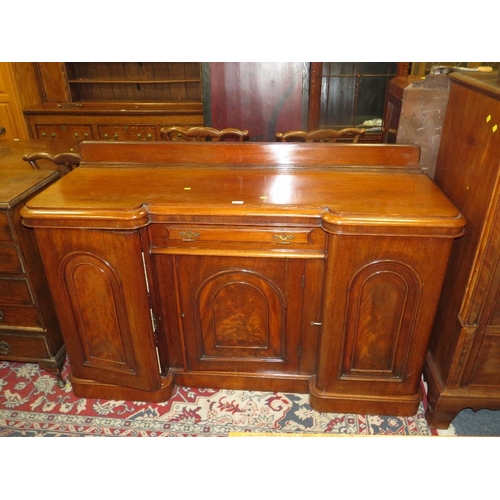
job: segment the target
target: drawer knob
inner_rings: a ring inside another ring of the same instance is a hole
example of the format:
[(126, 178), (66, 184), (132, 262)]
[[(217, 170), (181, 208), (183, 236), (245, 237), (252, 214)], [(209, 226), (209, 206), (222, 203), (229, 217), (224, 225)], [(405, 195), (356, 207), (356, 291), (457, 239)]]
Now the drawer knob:
[(4, 318), (4, 312), (0, 310), (0, 322), (3, 322)]
[(4, 341), (0, 341), (0, 355), (6, 355), (10, 354), (11, 350), (10, 347), (8, 343)]
[(294, 239), (294, 235), (290, 234), (274, 234), (273, 237), (276, 243), (280, 244), (284, 244), (286, 245), (290, 244), (293, 239)]
[(189, 242), (196, 241), (200, 235), (200, 233), (191, 231), (180, 231), (179, 234), (181, 238), (182, 242), (183, 241)]

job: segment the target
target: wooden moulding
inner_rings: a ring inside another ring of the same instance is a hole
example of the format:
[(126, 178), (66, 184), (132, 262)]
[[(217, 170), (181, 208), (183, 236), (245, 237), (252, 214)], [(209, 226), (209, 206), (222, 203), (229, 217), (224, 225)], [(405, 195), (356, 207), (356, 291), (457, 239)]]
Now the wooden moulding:
[(375, 406), (380, 412), (379, 414), (389, 415), (412, 416), (416, 414), (420, 403), (422, 399), (422, 393), (420, 388), (413, 394), (409, 396), (383, 396), (379, 394), (352, 394), (323, 392), (318, 390), (316, 386), (316, 376), (310, 378), (309, 388), (310, 400), (311, 406), (317, 411), (323, 412), (352, 413), (364, 414), (373, 412)]
[(257, 143), (187, 143), (175, 142), (171, 143), (147, 142), (142, 144), (140, 149), (135, 142), (105, 143), (98, 141), (85, 141), (80, 145), (83, 164), (110, 164), (126, 165), (132, 163), (136, 165), (159, 164), (163, 166), (179, 164), (190, 165), (234, 166), (238, 165), (269, 166), (285, 165), (298, 167), (329, 166), (371, 166), (419, 168), (420, 148), (416, 146), (398, 145), (390, 148), (382, 144), (373, 145), (365, 144), (347, 145), (343, 144)]

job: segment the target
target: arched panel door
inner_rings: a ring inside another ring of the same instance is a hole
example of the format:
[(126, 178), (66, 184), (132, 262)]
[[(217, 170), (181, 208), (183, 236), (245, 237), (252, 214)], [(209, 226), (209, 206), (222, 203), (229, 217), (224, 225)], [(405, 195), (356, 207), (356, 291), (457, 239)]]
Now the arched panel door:
[(296, 259), (260, 259), (228, 258), (221, 259), (206, 257), (202, 259), (189, 256), (178, 256), (177, 261), (177, 272), (179, 277), (182, 324), (187, 353), (188, 369), (239, 372), (252, 372), (264, 369), (283, 373), (297, 370), (298, 364), (297, 340), (300, 336), (302, 301), (302, 290), (301, 285), (304, 268), (303, 261)]
[[(68, 256), (62, 263), (62, 272), (68, 301), (71, 306), (72, 316), (80, 346), (84, 366), (111, 370), (121, 372), (124, 376), (135, 373), (136, 361), (131, 347), (130, 326), (127, 316), (124, 298), (116, 271), (103, 259), (91, 254), (76, 252)], [(94, 292), (99, 289), (98, 295)]]
[(403, 380), (411, 342), (421, 290), (419, 279), (414, 270), (402, 263), (387, 261), (371, 263), (358, 272), (353, 278), (349, 287), (342, 359), (341, 379), (354, 379)]
[(37, 239), (44, 252), (44, 263), (48, 268), (57, 269), (58, 273), (48, 273), (49, 284), (55, 303), (71, 365), (72, 375), (78, 379), (94, 381), (99, 383), (144, 390), (157, 390), (161, 384), (150, 311), (150, 306), (141, 255), (139, 232), (84, 231), (66, 229), (53, 231), (50, 235), (46, 232), (39, 232)]
[(283, 356), (282, 350), (285, 324), (286, 301), (281, 290), (260, 273), (252, 271), (228, 270), (211, 276), (198, 287), (194, 313), (199, 327), (201, 346), (201, 356), (205, 358), (222, 358), (245, 359), (251, 357), (256, 359), (281, 360)]

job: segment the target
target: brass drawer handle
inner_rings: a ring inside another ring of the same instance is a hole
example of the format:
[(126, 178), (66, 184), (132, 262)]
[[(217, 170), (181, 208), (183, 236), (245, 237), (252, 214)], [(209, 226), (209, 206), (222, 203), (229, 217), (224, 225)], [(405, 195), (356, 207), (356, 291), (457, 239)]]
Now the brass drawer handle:
[(10, 354), (11, 350), (10, 347), (8, 343), (4, 341), (0, 341), (0, 355), (6, 355)]
[(294, 235), (290, 234), (274, 234), (273, 237), (276, 243), (280, 244), (289, 245), (294, 238)]
[(181, 231), (180, 230), (179, 235), (180, 236), (182, 241), (188, 242), (192, 242), (197, 240), (200, 235), (200, 233), (191, 231)]

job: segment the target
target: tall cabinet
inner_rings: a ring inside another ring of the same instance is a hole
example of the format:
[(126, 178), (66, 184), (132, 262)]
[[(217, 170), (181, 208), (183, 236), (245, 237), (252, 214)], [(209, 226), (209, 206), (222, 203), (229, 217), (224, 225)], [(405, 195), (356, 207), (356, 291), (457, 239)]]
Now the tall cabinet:
[(466, 408), (477, 410), (483, 408), (500, 409), (500, 78), (498, 74), (473, 77), (455, 73), (450, 75), (451, 87), (434, 179), (468, 220), (465, 235), (455, 241), (450, 260), (426, 361), (425, 377), (429, 385), (427, 419), (432, 427), (446, 428), (459, 411)]

